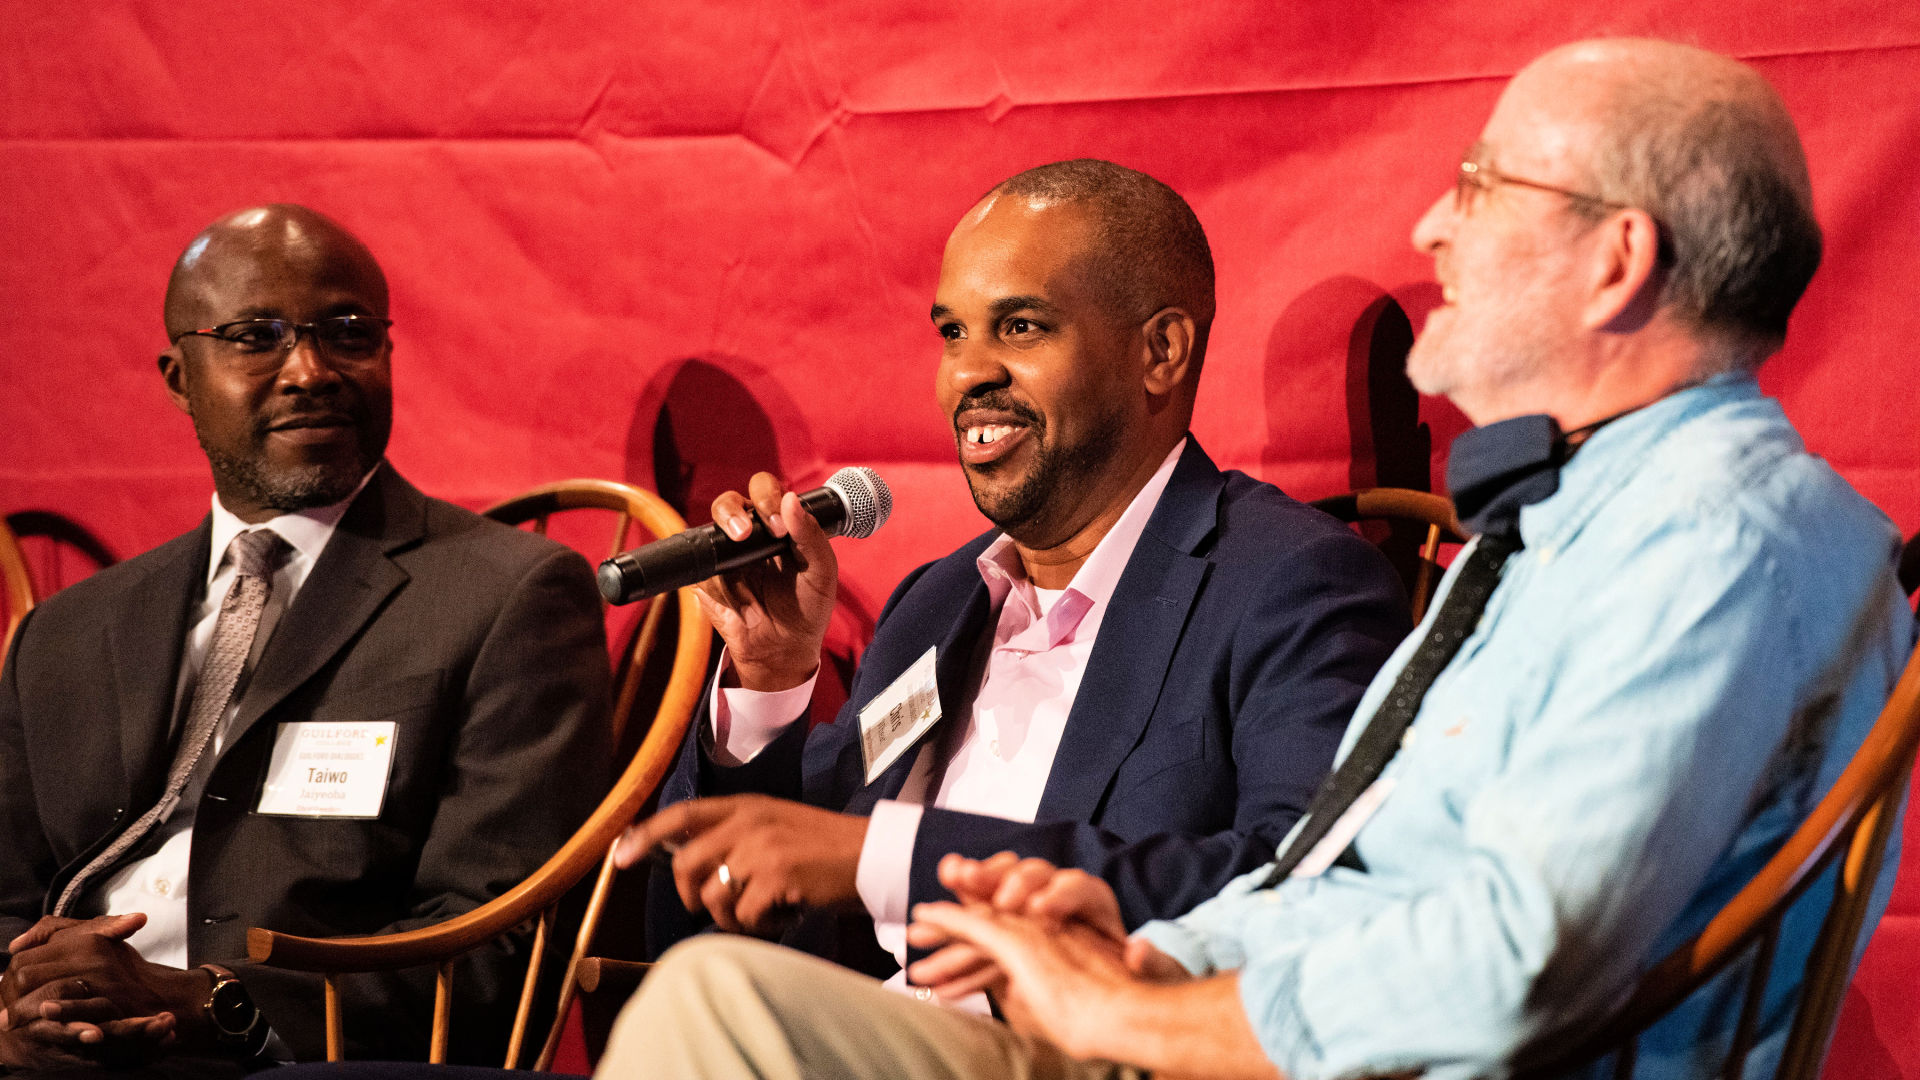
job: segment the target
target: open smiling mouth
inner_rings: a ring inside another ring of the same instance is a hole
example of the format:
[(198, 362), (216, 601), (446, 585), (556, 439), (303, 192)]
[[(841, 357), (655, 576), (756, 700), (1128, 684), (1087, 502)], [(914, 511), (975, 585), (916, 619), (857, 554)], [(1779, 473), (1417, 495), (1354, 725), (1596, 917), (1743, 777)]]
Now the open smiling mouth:
[(992, 422), (975, 421), (956, 425), (959, 441), (959, 453), (963, 465), (986, 466), (1003, 460), (1027, 440), (1031, 428), (1023, 423), (1010, 423), (996, 420)]
[(1012, 425), (994, 424), (973, 427), (965, 430), (963, 437), (967, 442), (979, 445), (990, 445), (1020, 429)]

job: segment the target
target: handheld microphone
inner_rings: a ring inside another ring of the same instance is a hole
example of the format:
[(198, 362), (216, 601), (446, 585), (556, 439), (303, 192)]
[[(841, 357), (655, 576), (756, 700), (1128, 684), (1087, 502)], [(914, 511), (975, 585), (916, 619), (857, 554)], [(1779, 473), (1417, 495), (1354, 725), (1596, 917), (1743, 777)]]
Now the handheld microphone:
[[(750, 536), (736, 542), (715, 524), (698, 526), (606, 559), (597, 570), (599, 592), (612, 604), (626, 604), (699, 582), (714, 575), (791, 551), (791, 539), (774, 537), (756, 515)], [(813, 516), (829, 536), (868, 537), (887, 521), (892, 509), (891, 492), (882, 478), (869, 467), (844, 467), (832, 475), (823, 486), (799, 496), (802, 507)]]

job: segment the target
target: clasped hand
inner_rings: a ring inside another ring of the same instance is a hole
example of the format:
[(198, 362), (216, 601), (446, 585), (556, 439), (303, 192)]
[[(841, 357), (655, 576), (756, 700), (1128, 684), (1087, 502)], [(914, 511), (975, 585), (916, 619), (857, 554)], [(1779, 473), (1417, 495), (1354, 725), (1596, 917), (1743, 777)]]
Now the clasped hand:
[(45, 917), (7, 945), (13, 959), (0, 982), (0, 1064), (18, 1068), (64, 1068), (99, 1062), (124, 1063), (148, 1059), (176, 1041), (178, 1021), (174, 1010), (187, 981), (202, 979), (202, 974), (147, 963), (125, 940), (146, 923), (145, 915), (129, 914), (84, 920)]
[(994, 996), (1010, 1024), (1025, 1033), (1044, 1038), (1078, 1057), (1105, 1056), (1115, 999), (1149, 985), (1189, 980), (1186, 970), (1143, 940), (1127, 938), (1115, 893), (1104, 881), (1078, 869), (1059, 869), (1040, 859), (1024, 859), (1005, 851), (984, 861), (946, 855), (938, 869), (941, 882), (957, 896), (958, 903), (929, 903), (916, 906), (907, 939), (915, 947), (937, 951), (909, 968), (912, 980), (951, 1000), (983, 989)]

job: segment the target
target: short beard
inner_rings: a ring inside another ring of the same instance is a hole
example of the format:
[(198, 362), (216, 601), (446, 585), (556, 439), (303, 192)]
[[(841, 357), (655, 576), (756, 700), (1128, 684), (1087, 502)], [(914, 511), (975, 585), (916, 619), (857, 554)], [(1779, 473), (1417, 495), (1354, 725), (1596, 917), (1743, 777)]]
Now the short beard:
[(202, 441), (217, 490), (233, 492), (261, 505), (283, 513), (331, 505), (345, 499), (353, 493), (373, 464), (360, 461), (346, 465), (320, 464), (268, 471), (256, 458), (234, 456), (208, 446)]
[(1446, 398), (1465, 410), (1477, 402), (1529, 385), (1548, 369), (1555, 354), (1555, 339), (1535, 322), (1510, 322), (1496, 347), (1483, 344), (1491, 334), (1483, 328), (1471, 327), (1438, 344), (1424, 334), (1417, 337), (1408, 354), (1404, 372), (1419, 394)]
[(1037, 448), (1032, 466), (1018, 485), (1003, 492), (983, 491), (972, 471), (963, 468), (977, 509), (1004, 532), (1022, 541), (1047, 542), (1041, 537), (1026, 535), (1055, 502), (1057, 496), (1070, 485), (1090, 481), (1118, 454), (1125, 425), (1117, 409), (1094, 420), (1087, 438), (1076, 446), (1064, 447), (1046, 443), (1044, 425), (1034, 424), (1028, 436), (1035, 439)]

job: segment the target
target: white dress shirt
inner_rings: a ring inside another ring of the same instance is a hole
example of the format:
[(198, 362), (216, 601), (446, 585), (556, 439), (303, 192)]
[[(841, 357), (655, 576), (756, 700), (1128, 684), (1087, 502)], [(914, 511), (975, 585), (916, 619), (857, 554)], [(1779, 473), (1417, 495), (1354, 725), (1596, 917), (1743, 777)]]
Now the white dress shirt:
[[(872, 813), (857, 870), (857, 891), (875, 923), (876, 939), (904, 965), (909, 876), (914, 842), (924, 806), (1031, 823), (1039, 806), (1064, 729), (1108, 603), (1185, 446), (1184, 439), (1168, 455), (1062, 591), (1040, 590), (1030, 584), (1010, 537), (1000, 535), (976, 559), (995, 612), (992, 646), (964, 722), (946, 724), (923, 744), (898, 799), (879, 801)], [(806, 711), (814, 681), (775, 694), (719, 687), (717, 678), (711, 707), (716, 755), (727, 764), (747, 762)], [(985, 1013), (983, 995), (965, 1006)], [(904, 971), (887, 984), (905, 989)]]
[[(149, 853), (126, 864), (91, 888), (80, 910), (104, 914), (145, 913), (149, 921), (128, 941), (148, 962), (183, 968), (187, 966), (187, 896), (193, 820), (208, 776), (223, 750), (225, 737), (244, 693), (236, 692), (216, 726), (209, 748), (200, 759), (172, 813), (158, 825), (140, 847)], [(238, 686), (242, 692), (280, 617), (296, 596), (351, 503), (373, 474), (369, 472), (349, 497), (330, 506), (287, 513), (255, 526), (242, 522), (213, 497), (207, 589), (189, 615), (189, 630), (176, 685), (172, 722), (176, 739), (210, 646), (222, 601), (238, 574), (226, 550), (237, 535), (251, 529), (270, 529), (286, 541), (292, 550), (276, 572)]]

